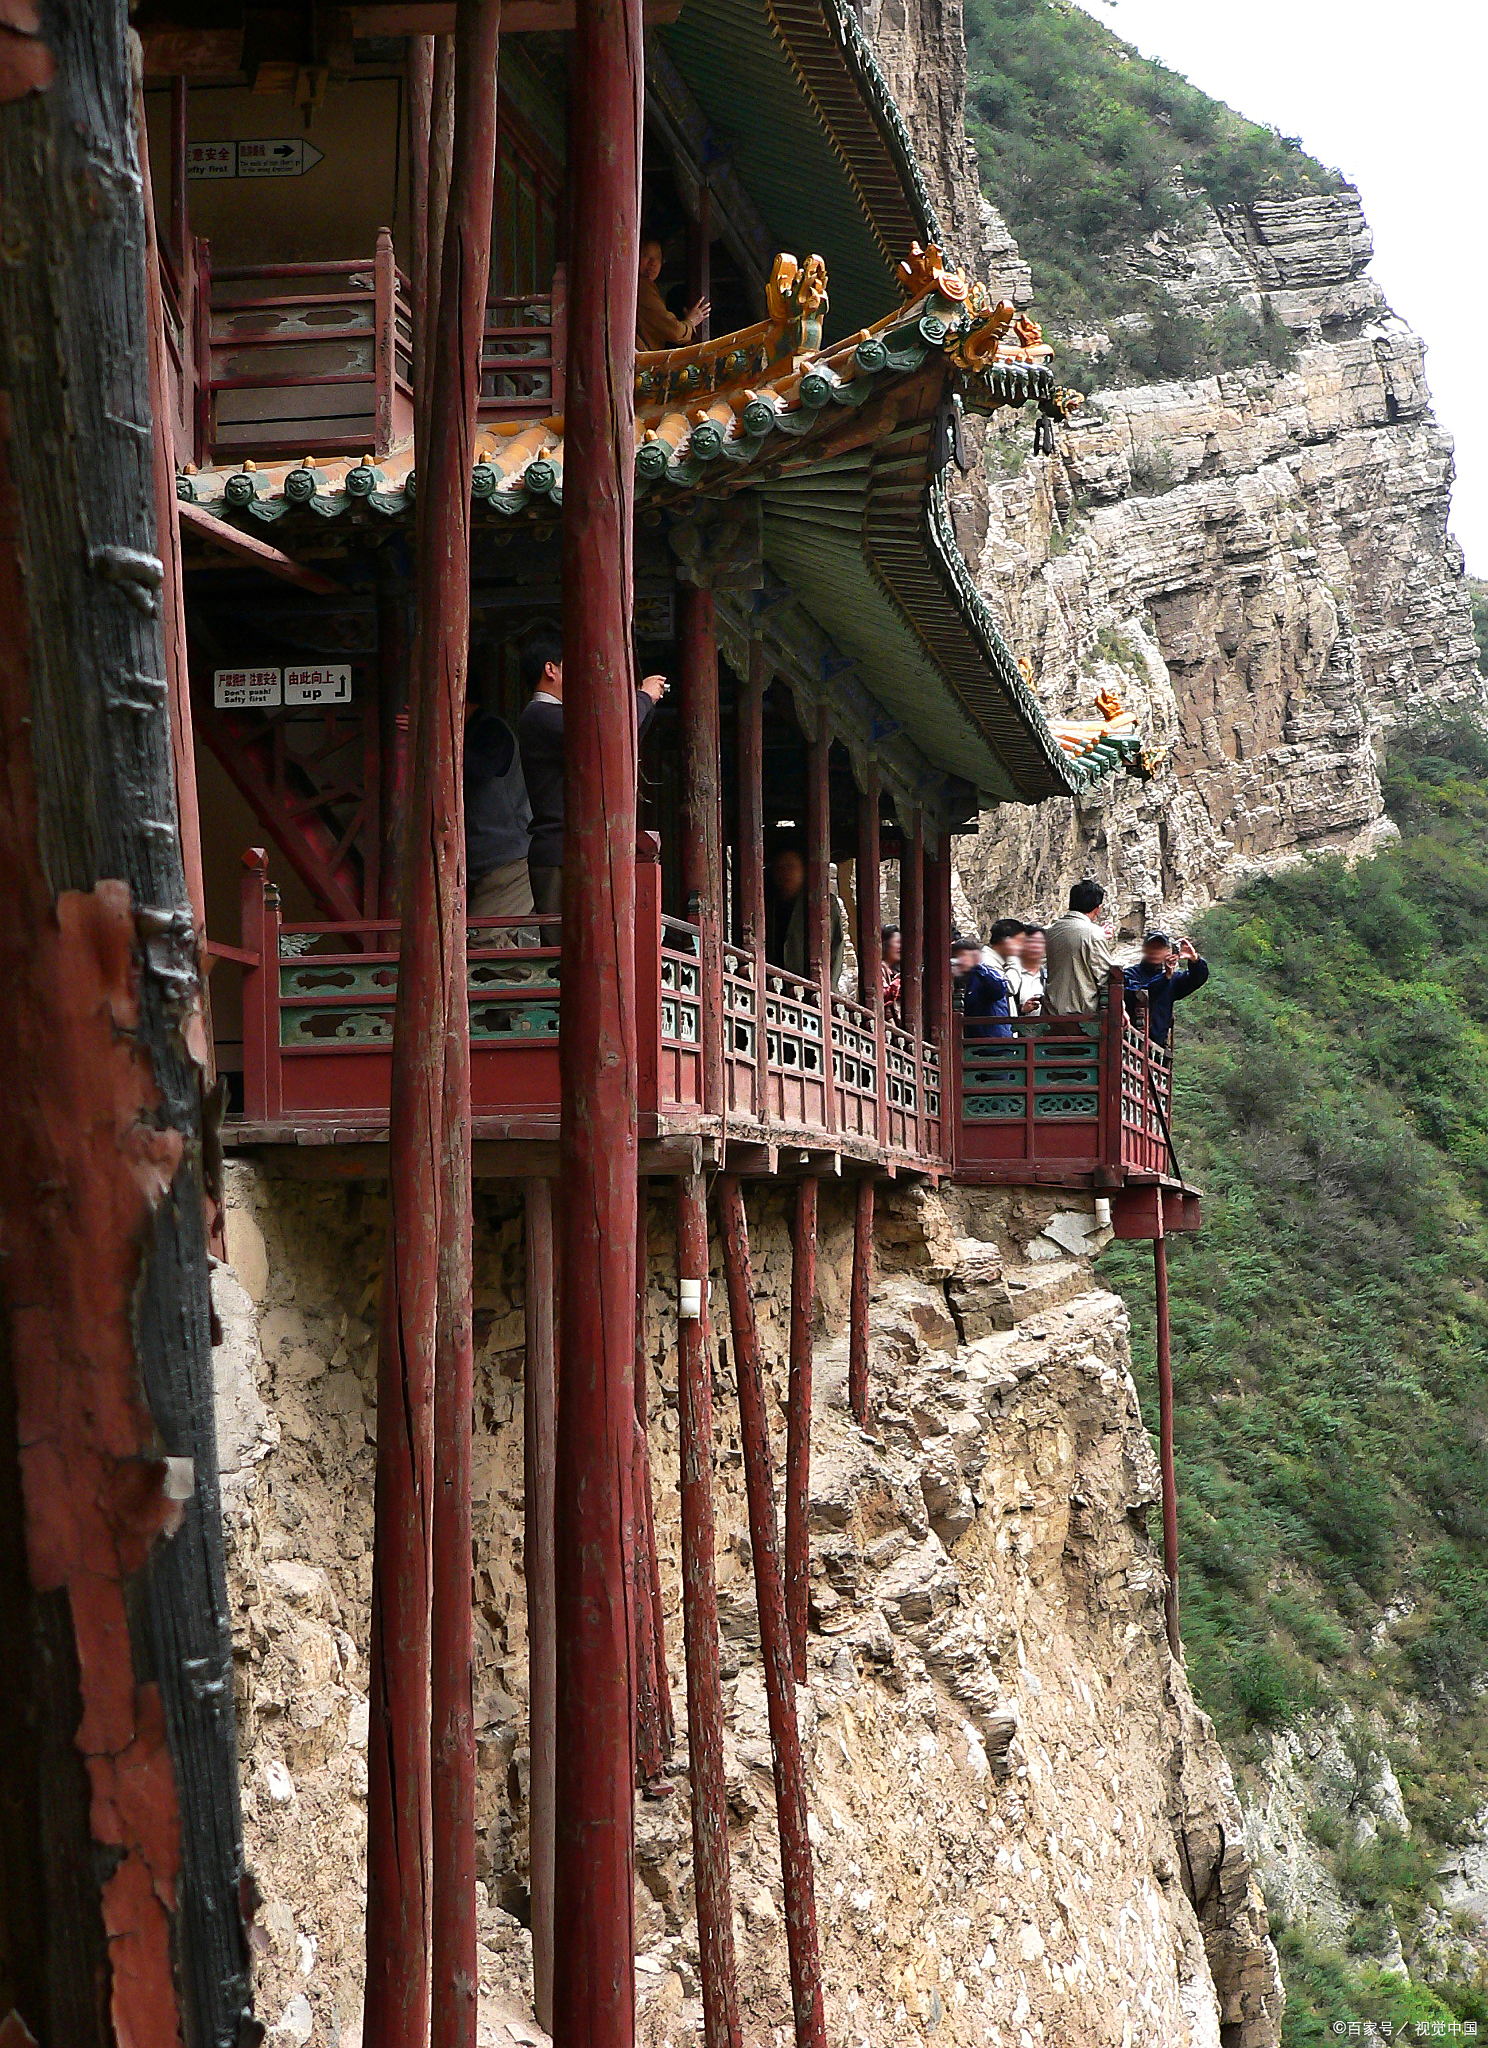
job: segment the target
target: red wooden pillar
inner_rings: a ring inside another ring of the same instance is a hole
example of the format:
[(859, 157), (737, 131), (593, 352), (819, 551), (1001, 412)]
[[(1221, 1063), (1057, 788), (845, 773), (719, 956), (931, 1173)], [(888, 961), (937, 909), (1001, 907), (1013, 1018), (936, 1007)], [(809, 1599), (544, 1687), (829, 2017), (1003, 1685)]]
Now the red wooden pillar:
[(555, 1920), (562, 1946), (555, 1963), (553, 2036), (567, 2048), (628, 2048), (634, 2037), (632, 1620), (627, 1592), (634, 1517), (631, 1477), (637, 1176), (637, 1008), (634, 949), (637, 742), (631, 657), (635, 314), (638, 268), (643, 31), (641, 0), (578, 0), (569, 58), (571, 211), (563, 558), (565, 670), (565, 811), (561, 1065), (564, 1270), (573, 1283), (562, 1321), (557, 1494), (558, 1705)]
[(555, 1444), (556, 1413), (555, 1292), (552, 1184), (545, 1179), (530, 1179), (525, 1187), (524, 1545), (529, 1669), (529, 1889), (534, 1979), (534, 2009), (540, 2025), (551, 2032), (554, 1952), (553, 1880), (556, 1666), (556, 1619), (554, 1581)]
[(663, 1612), (649, 1460), (646, 1319), (648, 1243), (646, 1182), (638, 1185), (636, 1235), (636, 1294), (634, 1376), (635, 1423), (633, 1472), (636, 1536), (634, 1559), (637, 1678), (637, 1736), (639, 1780), (643, 1787), (656, 1787), (673, 1741), (673, 1723), (665, 1650)]
[[(711, 193), (706, 181), (699, 184), (696, 217), (688, 223), (687, 244), (687, 277), (686, 300), (688, 306), (710, 296), (711, 218)], [(704, 319), (696, 338), (705, 341), (710, 336), (711, 319)]]
[(378, 768), (379, 776), (378, 823), (380, 840), (378, 916), (385, 919), (399, 916), (407, 813), (409, 716), (408, 696), (410, 660), (409, 603), (390, 548), (385, 546), (375, 554), (378, 706)]
[(725, 1174), (718, 1179), (720, 1218), (735, 1356), (748, 1505), (775, 1780), (796, 2048), (825, 2048), (826, 2042), (806, 1796), (777, 1529), (769, 1426), (754, 1310), (754, 1293), (744, 1201), (737, 1177)]
[(723, 1746), (712, 1484), (713, 1466), (712, 1378), (709, 1351), (709, 1252), (704, 1182), (696, 1174), (677, 1181), (677, 1269), (679, 1281), (699, 1286), (699, 1313), (678, 1319), (683, 1608), (692, 1807), (693, 1853), (706, 2048), (740, 2048), (741, 2037), (732, 1925), (731, 1884)]
[(825, 709), (815, 714), (812, 737), (808, 746), (808, 814), (807, 901), (810, 973), (817, 985), (821, 1010), (824, 1072), (824, 1126), (828, 1131), (836, 1129), (837, 1111), (833, 1041), (831, 951), (831, 894), (830, 729)]
[(923, 1056), (925, 927), (924, 920), (924, 824), (922, 811), (916, 806), (901, 836), (899, 911), (902, 955), (900, 1005), (901, 1024), (910, 1041), (915, 1062), (916, 1090), (916, 1134), (913, 1150), (925, 1150), (926, 1110)]
[(924, 1030), (925, 1039), (938, 1053), (941, 1090), (942, 1125), (941, 1152), (947, 1162), (954, 1159), (954, 1135), (958, 1125), (960, 1105), (960, 1075), (952, 1072), (950, 956), (951, 930), (951, 872), (948, 837), (942, 837), (942, 852), (925, 857)]
[(751, 953), (756, 1010), (756, 1068), (754, 1084), (754, 1114), (762, 1119), (768, 1111), (765, 934), (766, 926), (763, 811), (763, 706), (768, 677), (762, 642), (753, 640), (750, 647), (748, 673), (740, 696), (738, 743), (739, 836), (741, 924), (742, 946)]
[(1181, 1658), (1179, 1623), (1177, 1494), (1174, 1440), (1174, 1394), (1172, 1374), (1168, 1276), (1162, 1197), (1159, 1192), (1157, 1207), (1157, 1233), (1154, 1239), (1155, 1302), (1160, 1411), (1160, 1457), (1162, 1488), (1163, 1545), (1166, 1580), (1164, 1603), (1167, 1636), (1172, 1654)]
[(882, 963), (880, 776), (877, 762), (870, 758), (859, 800), (857, 877), (859, 1000), (872, 1011), (874, 1023), (876, 1090), (876, 1138), (880, 1146), (887, 1144), (886, 1053)]
[(806, 1680), (806, 1641), (809, 1597), (810, 1433), (812, 1407), (813, 1325), (816, 1282), (818, 1183), (814, 1176), (803, 1176), (797, 1183), (793, 1242), (786, 1473), (785, 1546), (785, 1595), (793, 1671), (798, 1683)]
[[(423, 2048), (429, 2037), (431, 1944), (436, 1995), (432, 2038), (437, 2045), (474, 2042), (476, 1979), (469, 1470), (471, 1416), (469, 1066), (464, 936), (464, 847), (461, 766), (469, 609), (469, 514), (476, 399), (475, 357), (468, 340), (483, 322), (492, 204), (499, 0), (458, 0), (458, 137), (442, 266), (446, 278), (428, 371), (432, 420), (420, 495), (418, 583), (422, 616), (391, 1096), (389, 1253), (384, 1275), (379, 1368), (369, 1751), (366, 2035), (370, 2048)], [(444, 1368), (437, 1491), (433, 1421), (436, 1350)], [(431, 1787), (431, 1717), (439, 1783)]]
[(719, 691), (714, 599), (712, 590), (683, 586), (681, 593), (681, 662), (679, 699), (682, 725), (683, 792), (680, 854), (682, 885), (690, 910), (695, 899), (701, 935), (701, 1005), (703, 1105), (707, 1112), (724, 1117), (726, 1105), (723, 1035), (723, 957)]
[(189, 256), (189, 221), (187, 167), (187, 104), (188, 82), (184, 75), (174, 75), (171, 80), (171, 140), (169, 210), (170, 220), (170, 252), (179, 274), (184, 307), (187, 292), (186, 275)]

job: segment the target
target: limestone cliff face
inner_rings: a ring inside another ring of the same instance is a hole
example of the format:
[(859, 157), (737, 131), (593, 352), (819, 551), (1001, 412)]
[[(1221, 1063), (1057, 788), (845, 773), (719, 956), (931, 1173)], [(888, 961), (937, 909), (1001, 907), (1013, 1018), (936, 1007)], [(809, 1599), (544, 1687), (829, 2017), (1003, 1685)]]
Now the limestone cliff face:
[(1167, 760), (1154, 783), (1101, 789), (1090, 803), (994, 814), (961, 865), (978, 911), (1015, 899), (1050, 912), (1071, 875), (1098, 873), (1133, 928), (1165, 906), (1181, 915), (1220, 894), (1252, 870), (1324, 845), (1357, 851), (1385, 832), (1377, 765), (1391, 725), (1439, 706), (1483, 701), (1460, 553), (1447, 534), (1452, 465), (1450, 438), (1433, 418), (1420, 341), (1388, 311), (1362, 269), (1371, 245), (1354, 192), (1238, 210), (1192, 242), (1150, 253), (1199, 309), (1216, 294), (1258, 305), (1263, 294), (1297, 337), (1296, 366), (1100, 393), (1062, 435), (1056, 456), (1026, 460), (1014, 478), (998, 478), (1009, 437), (990, 441), (984, 526), (979, 492), (967, 489), (963, 526), (984, 588), (1017, 648), (1031, 657), (1048, 708), (1089, 711), (1101, 683), (1137, 706)]
[[(1295, 365), (1099, 393), (1060, 435), (1055, 456), (1032, 458), (1026, 419), (981, 437), (958, 503), (960, 541), (1015, 652), (1030, 659), (1047, 710), (1089, 715), (1102, 684), (1136, 706), (1165, 759), (1155, 782), (1100, 788), (1088, 802), (994, 811), (957, 856), (973, 914), (1055, 912), (1071, 877), (1094, 872), (1109, 884), (1125, 925), (1200, 908), (1251, 871), (1323, 846), (1359, 851), (1384, 833), (1378, 762), (1390, 726), (1434, 706), (1483, 702), (1460, 552), (1447, 534), (1453, 445), (1432, 414), (1422, 346), (1366, 274), (1373, 242), (1354, 189), (1340, 191), (1215, 210), (1194, 198), (1182, 227), (1126, 252), (1116, 267), (1159, 280), (1184, 310), (1203, 319), (1237, 306), (1279, 322), (1296, 339)], [(1022, 301), (1038, 290), (1005, 225), (980, 196), (964, 127), (965, 55), (957, 0), (880, 0), (864, 17), (927, 166), (957, 258)], [(1057, 348), (1100, 362), (1108, 335), (1053, 335)]]
[[(1129, 1372), (1125, 1310), (1096, 1284), (1087, 1255), (1104, 1240), (1092, 1214), (1039, 1194), (956, 1202), (901, 1192), (881, 1204), (868, 1433), (847, 1415), (845, 1329), (852, 1205), (824, 1187), (819, 1236), (808, 1679), (800, 1691), (829, 2039), (858, 2048), (1029, 2048), (1038, 2040), (1078, 2048), (1275, 2048), (1282, 1997), (1229, 1767), (1164, 1638), (1156, 1466)], [(259, 2012), (275, 2041), (352, 2048), (360, 2041), (376, 1290), (385, 1218), (380, 1193), (288, 1185), (237, 1165), (229, 1169), (229, 1269), (218, 1272), (219, 1398), (249, 1858), (265, 1897), (256, 1932)], [(526, 1910), (528, 1771), (522, 1534), (522, 1271), (520, 1211), (501, 1197), (481, 1202), (476, 1235), (477, 1414), (475, 1555), (482, 2043), (547, 2041), (533, 2020)], [(714, 1332), (715, 1488), (730, 1845), (742, 2014), (750, 2042), (790, 2038), (779, 1848), (730, 1344)], [(700, 2026), (680, 1617), (676, 1288), (671, 1210), (653, 1203), (647, 1345), (655, 1506), (677, 1735), (666, 1798), (637, 1800), (638, 2039), (647, 2048), (696, 2038)], [(757, 1298), (778, 1472), (783, 1468), (790, 1248), (782, 1190), (749, 1203)]]

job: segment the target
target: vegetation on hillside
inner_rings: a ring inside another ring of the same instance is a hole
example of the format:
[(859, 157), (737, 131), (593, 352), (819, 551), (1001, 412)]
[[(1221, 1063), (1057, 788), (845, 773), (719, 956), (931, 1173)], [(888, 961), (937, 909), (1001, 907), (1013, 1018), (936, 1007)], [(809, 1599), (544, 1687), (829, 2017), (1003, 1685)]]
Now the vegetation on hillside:
[(1467, 581), (1473, 620), (1479, 668), (1482, 673), (1488, 676), (1488, 584), (1470, 576)]
[[(1103, 384), (1199, 374), (1266, 359), (1280, 365), (1291, 359), (1292, 339), (1282, 323), (1229, 302), (1197, 316), (1181, 307), (1150, 267), (1128, 257), (1164, 230), (1181, 230), (1201, 195), (1218, 208), (1258, 197), (1337, 189), (1339, 178), (1304, 153), (1298, 141), (1245, 120), (1159, 63), (1143, 58), (1069, 0), (967, 0), (968, 124), (979, 150), (984, 189), (1008, 222), (1034, 271), (1040, 314), (1056, 333), (1101, 327), (1114, 343), (1097, 372)], [(1061, 374), (1074, 375), (1080, 366), (1073, 358), (1061, 360)]]
[[(1204, 1232), (1171, 1248), (1184, 1645), (1193, 1686), (1243, 1763), (1272, 1731), (1311, 1712), (1352, 1708), (1359, 1739), (1375, 1720), (1402, 1787), (1412, 1832), (1358, 1846), (1351, 1826), (1316, 1829), (1355, 1920), (1348, 1954), (1325, 1953), (1297, 1929), (1278, 1929), (1290, 1999), (1285, 2042), (1323, 2040), (1336, 2019), (1488, 2018), (1488, 1979), (1469, 1947), (1431, 1992), (1361, 1969), (1394, 1915), (1409, 1959), (1427, 1908), (1440, 1903), (1434, 1872), (1444, 1846), (1463, 1840), (1488, 1786), (1488, 731), (1468, 721), (1396, 737), (1385, 790), (1400, 842), (1353, 867), (1330, 857), (1255, 883), (1203, 921), (1213, 979), (1179, 1015), (1177, 1131), (1188, 1176), (1206, 1189)], [(1145, 1411), (1155, 1422), (1150, 1261), (1124, 1246), (1105, 1260), (1132, 1305)]]

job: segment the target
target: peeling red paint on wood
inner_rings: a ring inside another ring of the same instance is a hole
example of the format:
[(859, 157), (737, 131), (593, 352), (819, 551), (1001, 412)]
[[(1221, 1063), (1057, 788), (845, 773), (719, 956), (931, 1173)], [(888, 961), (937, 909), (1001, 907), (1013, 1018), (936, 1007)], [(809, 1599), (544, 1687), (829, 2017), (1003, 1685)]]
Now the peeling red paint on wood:
[(718, 1180), (719, 1215), (733, 1336), (748, 1508), (775, 1783), (796, 2048), (827, 2048), (807, 1804), (779, 1549), (769, 1426), (754, 1306), (754, 1290), (745, 1207), (738, 1178), (722, 1174)]
[(635, 1250), (638, 1154), (638, 1022), (634, 956), (637, 744), (631, 647), (635, 316), (638, 270), (643, 43), (640, 0), (578, 0), (569, 54), (571, 230), (563, 535), (565, 762), (562, 1029), (560, 1033), (563, 1305), (557, 1443), (556, 1561), (558, 1625), (554, 2038), (566, 2048), (630, 2048), (635, 2030), (634, 1927), (633, 1497)]
[(100, 1900), (110, 1946), (112, 2019), (121, 2044), (165, 2048), (181, 2039), (171, 1961), (171, 1914), (181, 1860), (176, 1791), (158, 1693), (134, 1680), (126, 1602), (127, 1585), (181, 1514), (164, 1492), (165, 1466), (154, 1423), (139, 1393), (133, 1309), (151, 1212), (167, 1197), (183, 1152), (183, 1134), (157, 1124), (162, 1101), (140, 1039), (139, 944), (128, 888), (116, 880), (54, 898), (40, 864), (32, 767), (27, 605), (17, 560), (15, 505), (8, 474), (9, 414), (0, 395), (0, 613), (11, 625), (0, 641), (0, 906), (0, 1037), (7, 1049), (7, 1114), (0, 1122), (0, 1250), (5, 1270), (29, 1576), (37, 1593), (66, 1593), (76, 1645), (82, 1714), (75, 1741), (90, 1771), (92, 1837), (119, 1853)]

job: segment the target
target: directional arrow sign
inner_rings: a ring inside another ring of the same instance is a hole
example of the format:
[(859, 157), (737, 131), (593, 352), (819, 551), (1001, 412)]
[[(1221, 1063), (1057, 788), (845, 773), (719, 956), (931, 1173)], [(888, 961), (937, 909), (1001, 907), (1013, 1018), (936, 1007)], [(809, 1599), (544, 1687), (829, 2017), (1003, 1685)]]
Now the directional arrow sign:
[(242, 141), (237, 142), (237, 176), (242, 179), (255, 178), (299, 177), (323, 160), (324, 153), (303, 138)]

